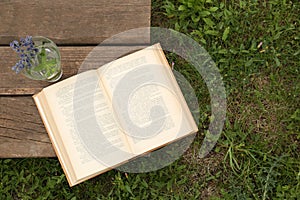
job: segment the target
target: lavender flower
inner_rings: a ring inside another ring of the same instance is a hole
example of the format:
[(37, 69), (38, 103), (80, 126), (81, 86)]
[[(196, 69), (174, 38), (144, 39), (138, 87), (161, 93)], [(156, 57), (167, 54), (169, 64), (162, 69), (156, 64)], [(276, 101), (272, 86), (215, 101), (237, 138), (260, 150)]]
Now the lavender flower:
[(10, 43), (10, 47), (19, 55), (20, 59), (16, 64), (16, 65), (12, 67), (12, 71), (13, 70), (17, 73), (18, 73), (23, 69), (26, 67), (30, 67), (32, 66), (31, 61), (31, 59), (35, 59), (34, 58), (38, 52), (38, 49), (34, 47), (34, 43), (32, 39), (32, 36), (26, 36), (26, 38), (21, 38), (19, 42), (15, 40)]

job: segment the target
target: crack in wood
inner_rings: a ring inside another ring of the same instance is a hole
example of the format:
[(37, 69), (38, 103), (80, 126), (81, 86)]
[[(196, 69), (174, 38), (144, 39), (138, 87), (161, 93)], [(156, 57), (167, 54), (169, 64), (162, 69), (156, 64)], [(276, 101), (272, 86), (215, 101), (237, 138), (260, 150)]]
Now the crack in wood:
[(23, 142), (27, 141), (31, 141), (35, 142), (49, 144), (53, 144), (49, 141), (44, 141), (28, 138), (22, 138), (22, 139), (15, 137), (3, 135), (0, 134), (0, 137), (11, 139), (21, 141), (25, 141)]
[[(0, 129), (1, 128), (5, 130), (10, 130), (22, 132), (24, 136), (24, 133), (26, 136), (29, 132), (26, 132), (24, 131), (28, 129), (23, 130), (25, 129), (18, 129), (11, 127), (4, 127), (0, 125)], [(36, 132), (31, 132), (30, 131), (31, 135), (47, 135), (45, 133), (47, 132), (37, 132), (35, 129), (34, 131)]]

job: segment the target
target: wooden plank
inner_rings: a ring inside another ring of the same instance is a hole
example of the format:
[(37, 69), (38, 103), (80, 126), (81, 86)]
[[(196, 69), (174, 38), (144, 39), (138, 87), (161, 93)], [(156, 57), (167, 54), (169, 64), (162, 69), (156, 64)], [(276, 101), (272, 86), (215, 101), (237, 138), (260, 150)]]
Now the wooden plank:
[(28, 140), (24, 140), (12, 138), (0, 136), (0, 158), (15, 158), (36, 157), (56, 157), (56, 155), (53, 149), (52, 150), (52, 145), (51, 143), (47, 143), (36, 141)]
[(37, 109), (31, 96), (18, 96), (16, 97), (0, 97), (0, 114), (1, 112), (0, 121), (0, 158), (17, 157), (54, 157), (55, 155), (50, 141), (43, 124)]
[[(8, 45), (10, 41), (29, 35), (41, 35), (49, 38), (58, 44), (98, 44), (104, 40), (116, 34), (130, 29), (144, 27), (150, 27), (151, 0), (88, 0), (84, 1), (80, 0), (59, 0), (55, 1), (43, 0), (33, 0), (29, 1), (17, 0), (2, 0), (0, 3), (0, 44)], [(149, 43), (149, 35), (134, 33), (131, 37), (133, 43), (139, 42), (139, 44)], [(127, 38), (126, 42), (130, 41)]]
[[(89, 47), (83, 47), (60, 47), (61, 56), (62, 60), (63, 75), (62, 79), (64, 79), (76, 74), (77, 74), (78, 70), (83, 71), (90, 69), (94, 69), (99, 67), (129, 52), (146, 47), (144, 46), (111, 46)], [(43, 88), (51, 84), (44, 81), (35, 81), (14, 72), (10, 69), (17, 61), (13, 51), (8, 47), (0, 47), (0, 95), (31, 95), (38, 92)], [(85, 66), (89, 66), (84, 68), (83, 68), (81, 63), (85, 60)]]

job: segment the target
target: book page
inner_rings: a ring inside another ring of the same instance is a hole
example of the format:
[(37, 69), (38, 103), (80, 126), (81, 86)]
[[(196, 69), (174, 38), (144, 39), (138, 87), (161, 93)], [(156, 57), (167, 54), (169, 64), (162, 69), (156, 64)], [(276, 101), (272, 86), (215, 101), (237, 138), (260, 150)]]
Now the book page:
[(59, 133), (56, 133), (56, 137), (60, 136), (66, 152), (69, 157), (77, 179), (82, 179), (93, 174), (98, 173), (130, 158), (128, 153), (130, 150), (126, 139), (117, 126), (102, 89), (97, 74), (94, 69), (90, 71), (85, 72), (44, 89), (45, 96), (49, 105), (49, 109), (52, 114)]
[(102, 82), (106, 89), (107, 94), (111, 102), (112, 109), (120, 128), (127, 137), (130, 144), (134, 150), (134, 154), (140, 154), (163, 145), (197, 130), (197, 128), (186, 105), (175, 79), (170, 78), (169, 66), (159, 56), (161, 55), (157, 51), (162, 52), (160, 46), (154, 45), (108, 64), (98, 69)]

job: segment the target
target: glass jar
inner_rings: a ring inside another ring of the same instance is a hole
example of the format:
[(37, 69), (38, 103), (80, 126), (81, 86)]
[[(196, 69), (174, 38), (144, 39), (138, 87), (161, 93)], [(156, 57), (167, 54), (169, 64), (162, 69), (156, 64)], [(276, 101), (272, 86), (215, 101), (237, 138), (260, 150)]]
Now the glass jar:
[(35, 48), (37, 48), (37, 52), (35, 56), (30, 59), (31, 66), (25, 66), (25, 67), (22, 71), (23, 74), (27, 77), (34, 80), (42, 80), (50, 82), (54, 82), (59, 80), (61, 77), (63, 72), (61, 68), (61, 58), (59, 50), (55, 43), (49, 39), (45, 37), (41, 36), (33, 36), (32, 39)]

